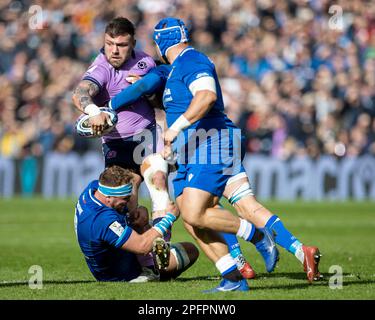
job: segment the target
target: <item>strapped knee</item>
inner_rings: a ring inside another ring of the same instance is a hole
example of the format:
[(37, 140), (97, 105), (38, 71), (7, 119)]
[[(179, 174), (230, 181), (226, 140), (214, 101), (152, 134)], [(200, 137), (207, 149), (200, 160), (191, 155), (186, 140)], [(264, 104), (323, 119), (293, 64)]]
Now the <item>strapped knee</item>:
[(158, 189), (155, 185), (153, 181), (153, 177), (156, 172), (160, 171), (168, 175), (168, 165), (166, 161), (162, 157), (160, 154), (153, 154), (149, 156), (144, 160), (148, 162), (149, 166), (143, 173), (144, 180), (149, 191), (151, 197), (152, 205), (152, 212), (156, 211), (165, 210), (170, 201), (170, 198), (167, 189)]
[[(239, 186), (229, 195), (228, 199), (229, 203), (233, 206), (236, 203), (243, 198), (247, 196), (254, 196), (254, 194), (249, 182), (247, 181), (245, 182), (244, 182)], [(246, 173), (242, 172), (235, 176), (228, 179), (227, 185), (229, 185), (234, 182), (245, 177), (247, 177)]]
[(175, 243), (171, 245), (171, 248), (170, 253), (175, 257), (177, 266), (177, 270), (180, 270), (185, 268), (189, 265), (190, 261), (189, 255), (188, 254), (185, 248), (182, 244), (178, 243)]

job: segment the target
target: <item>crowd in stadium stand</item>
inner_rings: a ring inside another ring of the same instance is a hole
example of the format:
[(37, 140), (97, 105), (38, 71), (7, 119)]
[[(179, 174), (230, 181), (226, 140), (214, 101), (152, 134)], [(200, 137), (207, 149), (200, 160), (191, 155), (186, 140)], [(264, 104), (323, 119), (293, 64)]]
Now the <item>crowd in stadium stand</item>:
[(209, 55), (215, 63), (220, 78), (228, 116), (243, 130), (247, 140), (247, 152), (271, 155), (283, 160), (298, 155), (307, 155), (316, 158), (323, 154), (333, 155), (337, 157), (375, 154), (375, 7), (372, 1), (358, 0), (335, 1), (319, 0), (173, 0), (127, 0), (119, 1), (87, 0), (75, 1), (71, 0), (15, 1), (4, 0), (0, 4), (0, 156), (21, 158), (31, 154), (37, 156), (53, 151), (65, 153), (72, 150), (81, 152), (98, 147), (98, 141), (78, 137), (74, 132), (74, 121), (78, 115), (71, 103), (72, 91), (103, 44), (103, 34), (106, 23), (115, 16), (126, 16), (136, 25), (137, 48), (154, 55), (151, 34), (156, 23), (162, 16), (177, 16), (185, 21), (191, 33), (193, 46)]

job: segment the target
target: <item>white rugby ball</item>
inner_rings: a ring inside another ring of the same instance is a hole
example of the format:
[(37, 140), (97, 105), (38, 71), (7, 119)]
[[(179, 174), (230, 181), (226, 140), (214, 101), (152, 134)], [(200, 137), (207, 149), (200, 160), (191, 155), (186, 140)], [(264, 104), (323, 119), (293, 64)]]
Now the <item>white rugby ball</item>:
[[(81, 136), (86, 137), (98, 137), (97, 135), (93, 135), (93, 133), (91, 127), (89, 123), (89, 115), (85, 114), (81, 114), (77, 119), (75, 125), (76, 132)], [(99, 110), (108, 114), (111, 120), (112, 124), (112, 126), (111, 126), (107, 124), (107, 125), (102, 134), (103, 135), (110, 132), (115, 126), (116, 125), (118, 121), (118, 117), (116, 112), (111, 109), (106, 107), (103, 107)]]

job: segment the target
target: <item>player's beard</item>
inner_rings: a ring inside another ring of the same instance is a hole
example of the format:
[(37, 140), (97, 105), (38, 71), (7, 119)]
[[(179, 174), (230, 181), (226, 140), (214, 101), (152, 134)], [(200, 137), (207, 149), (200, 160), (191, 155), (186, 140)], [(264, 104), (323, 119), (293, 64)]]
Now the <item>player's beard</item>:
[(118, 59), (113, 59), (113, 57), (108, 58), (110, 59), (107, 58), (107, 59), (111, 65), (115, 68), (118, 68), (122, 66), (125, 61), (125, 58), (122, 58), (118, 57)]

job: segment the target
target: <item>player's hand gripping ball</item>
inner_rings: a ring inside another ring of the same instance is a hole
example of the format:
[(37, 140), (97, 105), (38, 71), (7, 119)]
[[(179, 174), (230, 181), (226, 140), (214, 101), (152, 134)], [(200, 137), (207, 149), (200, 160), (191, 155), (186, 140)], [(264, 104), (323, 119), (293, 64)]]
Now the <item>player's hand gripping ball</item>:
[[(81, 136), (90, 138), (94, 137), (98, 137), (98, 135), (94, 135), (91, 126), (89, 122), (89, 115), (85, 114), (81, 114), (77, 119), (75, 125), (76, 132)], [(106, 107), (101, 107), (100, 110), (108, 115), (112, 123), (112, 125), (111, 125), (107, 123), (106, 126), (103, 131), (102, 134), (103, 135), (110, 132), (114, 128), (118, 121), (118, 117), (116, 112), (111, 109)]]

